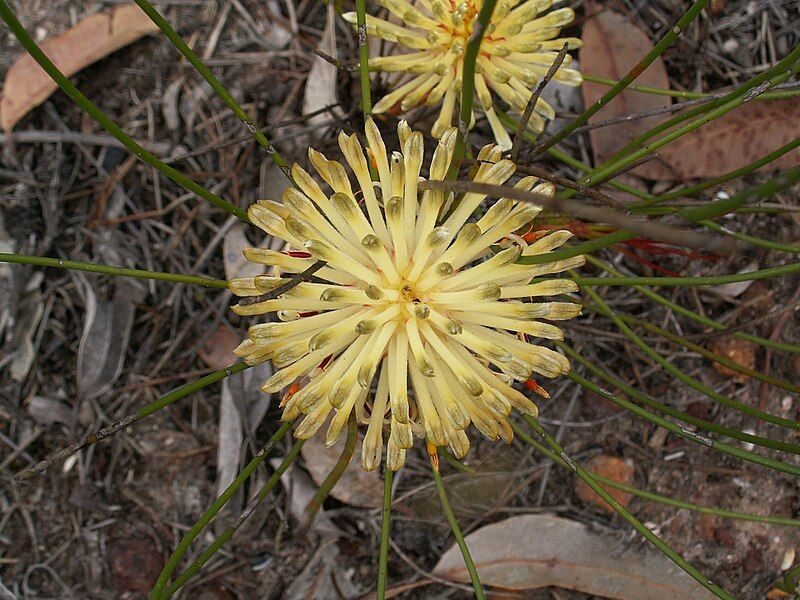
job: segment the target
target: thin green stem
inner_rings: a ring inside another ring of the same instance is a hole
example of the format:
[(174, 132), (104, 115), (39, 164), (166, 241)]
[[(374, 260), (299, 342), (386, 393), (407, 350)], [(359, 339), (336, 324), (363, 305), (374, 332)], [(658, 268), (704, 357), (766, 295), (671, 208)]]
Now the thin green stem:
[(800, 182), (800, 166), (792, 168), (773, 178), (759, 185), (747, 189), (729, 198), (720, 199), (702, 206), (676, 210), (675, 212), (684, 218), (692, 222), (700, 222), (722, 216), (729, 213), (746, 204), (754, 203), (765, 197), (769, 197)]
[[(709, 421), (704, 420), (666, 405), (641, 392), (626, 382), (585, 358), (568, 345), (559, 341), (556, 345), (574, 360), (585, 366), (587, 370), (638, 403), (657, 410), (661, 413), (703, 430), (722, 435), (746, 443), (782, 451), (800, 454), (800, 446), (787, 442), (766, 438), (743, 432), (735, 428), (723, 426)], [(617, 403), (616, 397), (612, 397), (611, 401)], [(626, 409), (626, 405), (618, 404), (621, 408)]]
[(793, 599), (797, 597), (798, 591), (798, 583), (800, 580), (800, 565), (791, 569), (780, 579), (774, 583), (774, 587), (775, 587), (792, 595), (788, 597)]
[(376, 595), (376, 600), (385, 600), (388, 581), (388, 562), (389, 544), (391, 528), (391, 503), (393, 472), (387, 468), (385, 472), (380, 541), (379, 556), (379, 565)]
[[(630, 84), (626, 90), (644, 93), (690, 99), (700, 99), (710, 97), (714, 93), (695, 92), (662, 88), (636, 84)], [(759, 96), (759, 100), (771, 100), (795, 97), (800, 95), (800, 90), (788, 90), (782, 91), (767, 92)], [(615, 86), (619, 84), (619, 81), (590, 74), (582, 73), (584, 81), (609, 86)]]
[[(582, 178), (578, 183), (592, 183), (596, 185), (610, 178), (635, 162), (649, 155), (669, 143), (695, 130), (740, 106), (751, 99), (752, 95), (766, 87), (772, 87), (787, 80), (800, 66), (796, 64), (800, 55), (800, 46), (768, 70), (754, 77), (722, 98), (689, 110), (666, 121), (651, 129), (632, 141), (604, 163)], [(645, 142), (656, 135), (667, 131), (669, 132), (650, 144)], [(568, 190), (561, 194), (565, 197), (572, 194)], [(669, 131), (680, 124), (685, 124)]]
[(365, 121), (372, 111), (371, 86), (369, 71), (369, 57), (366, 22), (366, 0), (356, 0), (355, 3), (357, 22), (357, 26), (361, 96), (362, 110)]
[(652, 200), (637, 204), (630, 205), (629, 208), (633, 211), (638, 208), (660, 203), (673, 199), (694, 195), (698, 192), (730, 181), (751, 173), (777, 159), (800, 146), (800, 138), (796, 138), (770, 153), (744, 166), (714, 178), (707, 179), (697, 184), (654, 197)]
[(628, 277), (624, 276), (618, 277), (570, 277), (582, 287), (643, 285), (656, 286), (707, 286), (722, 285), (736, 282), (753, 281), (792, 274), (800, 271), (800, 263), (793, 263), (787, 265), (748, 272), (720, 276), (690, 277)]
[[(702, 220), (697, 223), (716, 232), (717, 232), (758, 247), (796, 254), (800, 254), (800, 247), (793, 246), (759, 238), (731, 231), (709, 220)], [(608, 184), (622, 191), (642, 199), (641, 203), (630, 206), (631, 211), (637, 214), (648, 214), (648, 208), (658, 198), (631, 186), (612, 180)], [(551, 148), (547, 152), (558, 160), (584, 173), (590, 172), (591, 168), (573, 157), (555, 148)], [(682, 209), (672, 207), (663, 207), (664, 211), (657, 214), (670, 214)], [(513, 119), (501, 113), (500, 118), (505, 123), (513, 123)], [(730, 212), (746, 210), (742, 206), (735, 208)], [(758, 207), (758, 212), (766, 212), (763, 207)], [(681, 195), (685, 195), (691, 188), (686, 188)], [(768, 157), (763, 157), (759, 162), (764, 160)], [(757, 163), (751, 163), (751, 167)], [(636, 206), (642, 207), (637, 209)]]
[[(592, 171), (592, 168), (584, 163), (565, 152), (555, 147), (548, 149), (547, 153), (553, 158), (583, 173), (588, 173)], [(633, 186), (618, 181), (613, 178), (606, 183), (619, 190), (630, 194), (635, 197), (645, 200), (649, 200), (655, 197), (648, 193)]]
[(168, 588), (158, 595), (151, 593), (150, 600), (167, 600), (202, 568), (205, 564), (221, 547), (227, 543), (238, 529), (279, 482), (281, 476), (297, 457), (304, 442), (303, 440), (297, 440), (286, 457), (263, 487), (259, 491), (257, 495), (234, 524), (225, 529), (214, 541)]
[(226, 88), (203, 62), (184, 41), (168, 22), (148, 0), (134, 0), (141, 9), (166, 36), (173, 45), (192, 65), (217, 94), (228, 106), (235, 115), (245, 126), (255, 139), (266, 151), (268, 155), (290, 181), (294, 183), (287, 163), (265, 135), (259, 130), (246, 112), (236, 101)]
[[(753, 203), (765, 197), (773, 196), (778, 192), (800, 182), (800, 167), (795, 167), (764, 183), (745, 190), (730, 198), (719, 200), (700, 207), (675, 209), (675, 213), (690, 222), (698, 223), (727, 214), (747, 203)], [(622, 230), (615, 232), (564, 250), (523, 257), (518, 261), (522, 264), (543, 264), (583, 254), (589, 255), (597, 250), (634, 238), (635, 234)]]
[(623, 230), (618, 231), (587, 241), (565, 249), (552, 252), (520, 257), (517, 262), (520, 264), (544, 264), (566, 259), (581, 255), (590, 255), (598, 250), (617, 244), (636, 237), (636, 235)]
[[(729, 519), (792, 527), (800, 527), (800, 520), (786, 517), (778, 517), (741, 512), (700, 505), (679, 500), (615, 481), (598, 473), (592, 472), (592, 477), (605, 486), (624, 491), (641, 498), (664, 505), (685, 509), (702, 514), (708, 514)], [(561, 467), (569, 469), (569, 465), (557, 454), (544, 445), (531, 437), (514, 422), (510, 420), (510, 424), (518, 438), (531, 446)]]
[(770, 250), (785, 252), (793, 254), (800, 254), (800, 246), (794, 246), (760, 238), (753, 236), (732, 231), (710, 220), (705, 220), (698, 222), (703, 226), (719, 233), (730, 236), (738, 240), (752, 245)]
[(227, 282), (203, 276), (184, 275), (120, 267), (61, 259), (6, 253), (0, 253), (0, 262), (32, 265), (82, 271), (115, 276), (120, 276), (188, 284), (217, 288), (227, 288)]
[(14, 477), (21, 480), (30, 478), (45, 471), (54, 464), (63, 460), (85, 447), (93, 445), (138, 421), (195, 392), (232, 375), (250, 368), (246, 363), (241, 362), (209, 374), (177, 388), (157, 400), (142, 407), (135, 412), (115, 421), (107, 426), (84, 436), (79, 440), (65, 448), (55, 452), (42, 461), (20, 472)]
[(464, 55), (464, 60), (462, 72), (462, 84), (458, 125), (459, 134), (456, 139), (454, 152), (448, 176), (449, 179), (453, 179), (457, 176), (461, 161), (465, 155), (467, 144), (469, 127), (472, 120), (472, 111), (474, 99), (475, 84), (474, 79), (477, 59), (481, 43), (498, 0), (484, 0), (479, 12), (475, 19), (471, 34)]
[(585, 125), (592, 116), (598, 112), (620, 93), (624, 90), (651, 64), (670, 46), (677, 40), (679, 36), (700, 13), (710, 0), (697, 0), (691, 7), (650, 51), (618, 82), (614, 85), (595, 103), (577, 117), (562, 130), (539, 145), (533, 151), (533, 157), (538, 156), (564, 139), (580, 126)]
[(434, 461), (432, 453), (432, 471), (436, 488), (445, 514), (453, 534), (456, 540), (460, 550), (472, 583), (475, 593), (476, 600), (485, 600), (485, 593), (476, 568), (455, 516), (453, 512), (446, 494), (443, 481), (438, 468), (438, 458)]
[(214, 206), (249, 223), (246, 211), (242, 210), (201, 186), (172, 167), (164, 163), (137, 143), (74, 86), (43, 52), (16, 18), (6, 0), (0, 0), (0, 17), (4, 20), (23, 47), (64, 92), (82, 109), (117, 139), (132, 153), (170, 179), (209, 202)]
[(311, 523), (316, 516), (325, 500), (330, 494), (332, 490), (338, 482), (353, 458), (358, 437), (357, 424), (355, 410), (350, 415), (348, 422), (348, 429), (346, 441), (340, 457), (328, 475), (319, 487), (305, 509), (307, 522)]
[(637, 325), (669, 340), (674, 343), (679, 345), (727, 368), (776, 387), (795, 393), (800, 395), (800, 384), (788, 382), (752, 369), (733, 361), (726, 357), (712, 352), (701, 346), (645, 320), (622, 314), (621, 318), (626, 321)]
[(152, 591), (152, 597), (159, 597), (168, 583), (169, 579), (190, 546), (211, 521), (216, 514), (221, 510), (252, 475), (278, 443), (290, 429), (293, 423), (289, 422), (282, 425), (267, 443), (244, 468), (241, 472), (183, 537), (176, 548), (170, 556), (159, 576)]
[(437, 449), (439, 453), (451, 467), (463, 473), (474, 475), (478, 472), (473, 468), (463, 463), (454, 457), (447, 448), (444, 446)]
[(617, 315), (599, 295), (590, 288), (583, 289), (599, 307), (601, 312), (611, 319), (619, 330), (636, 346), (646, 355), (656, 362), (668, 373), (672, 375), (694, 390), (719, 403), (747, 415), (773, 424), (792, 429), (800, 430), (800, 422), (770, 414), (720, 394), (684, 373), (648, 345)]
[(597, 385), (574, 372), (570, 372), (567, 376), (583, 387), (621, 406), (627, 410), (648, 421), (665, 429), (682, 438), (739, 459), (771, 469), (800, 477), (800, 467), (751, 452), (729, 444), (699, 434), (665, 419)]
[(715, 584), (670, 547), (646, 526), (597, 482), (596, 478), (568, 456), (563, 448), (540, 424), (537, 420), (528, 415), (523, 415), (524, 420), (565, 463), (594, 491), (604, 500), (621, 516), (660, 551), (707, 589), (720, 598), (728, 600), (735, 600), (732, 596), (719, 586)]
[[(702, 325), (721, 331), (727, 331), (727, 327), (712, 319), (685, 308), (644, 286), (631, 286), (636, 290), (657, 303)], [(743, 332), (732, 332), (733, 337), (748, 340), (763, 346), (794, 353), (800, 353), (800, 345), (788, 343), (777, 342)], [(601, 268), (612, 275), (618, 277), (623, 275), (615, 269), (609, 263), (587, 254), (587, 261)]]

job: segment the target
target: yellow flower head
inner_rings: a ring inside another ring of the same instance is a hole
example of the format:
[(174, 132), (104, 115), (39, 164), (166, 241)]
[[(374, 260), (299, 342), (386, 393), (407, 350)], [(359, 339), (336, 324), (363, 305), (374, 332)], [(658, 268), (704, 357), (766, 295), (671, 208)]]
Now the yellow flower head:
[[(386, 112), (399, 102), (401, 110), (407, 111), (421, 104), (435, 105), (441, 103), (441, 110), (431, 132), (438, 139), (452, 124), (454, 108), (460, 93), (465, 50), (483, 0), (421, 0), (414, 6), (406, 0), (377, 0), (389, 13), (404, 23), (399, 25), (368, 15), (366, 19), (368, 34), (396, 43), (412, 51), (405, 54), (370, 58), (370, 66), (385, 71), (407, 73), (400, 85), (375, 105), (373, 113)], [(499, 0), (481, 44), (475, 75), (475, 90), (480, 105), (485, 113), (497, 142), (505, 150), (511, 149), (511, 140), (493, 107), (492, 90), (516, 113), (522, 114), (537, 83), (547, 72), (565, 43), (572, 49), (580, 47), (580, 40), (573, 38), (557, 38), (562, 27), (572, 22), (575, 15), (571, 8), (561, 8), (539, 16), (553, 5), (553, 0)], [(554, 108), (539, 98), (528, 127), (536, 135), (543, 131), (546, 119), (555, 118)], [(576, 87), (582, 83), (580, 72), (569, 68), (571, 57), (567, 55), (553, 80)], [(356, 23), (356, 13), (346, 13), (344, 19)]]
[[(260, 200), (247, 211), (252, 223), (287, 243), (284, 252), (251, 248), (243, 252), (248, 260), (273, 267), (269, 275), (231, 280), (228, 287), (237, 295), (254, 297), (233, 307), (238, 315), (259, 315), (277, 312), (277, 320), (254, 325), (236, 353), (252, 365), (271, 359), (278, 370), (261, 388), (271, 394), (299, 382), (299, 391), (285, 397), (284, 420), (305, 415), (294, 434), (301, 439), (310, 437), (334, 414), (326, 435), (328, 445), (337, 441), (352, 411), (367, 428), (361, 457), (365, 470), (380, 466), (384, 431), (389, 431), (387, 464), (393, 471), (401, 467), (416, 434), (462, 458), (470, 446), (464, 429), (472, 422), (488, 438), (510, 440), (513, 433), (506, 419), (512, 408), (536, 415), (534, 402), (512, 387), (513, 380), (526, 381), (535, 373), (551, 378), (569, 371), (569, 361), (553, 350), (528, 343), (528, 338), (562, 339), (561, 329), (542, 320), (565, 320), (580, 313), (579, 305), (562, 302), (524, 302), (519, 299), (575, 292), (575, 283), (561, 279), (530, 282), (533, 278), (582, 265), (583, 257), (535, 265), (517, 264), (520, 255), (542, 254), (562, 245), (572, 234), (558, 230), (529, 245), (514, 233), (529, 224), (541, 209), (509, 199), (499, 199), (475, 223), (469, 220), (486, 196), (468, 192), (455, 203), (451, 193), (419, 189), (424, 152), (422, 135), (401, 122), (398, 129), (401, 151), (388, 154), (376, 125), (366, 121), (367, 156), (355, 135), (340, 134), (339, 145), (359, 187), (355, 192), (345, 166), (310, 149), (309, 159), (330, 190), (325, 192), (310, 174), (295, 164), (291, 171), (299, 189), (287, 189), (281, 203)], [(494, 144), (481, 149), (473, 181), (502, 185), (516, 169)], [(445, 131), (431, 159), (429, 179), (444, 179), (454, 151), (456, 128)], [(312, 281), (301, 283), (276, 299), (255, 299), (288, 281), (287, 275), (303, 272), (318, 260), (326, 262)], [(515, 183), (518, 188), (552, 195), (553, 186), (528, 176)], [(371, 180), (368, 161), (374, 165), (378, 181)]]

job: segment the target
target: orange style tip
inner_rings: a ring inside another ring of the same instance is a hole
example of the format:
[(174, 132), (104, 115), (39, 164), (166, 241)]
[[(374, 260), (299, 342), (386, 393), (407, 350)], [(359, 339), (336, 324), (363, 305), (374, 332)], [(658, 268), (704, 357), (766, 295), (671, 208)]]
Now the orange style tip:
[(534, 242), (551, 233), (551, 229), (540, 229), (542, 230), (533, 231), (526, 234), (523, 238), (526, 242)]
[(295, 382), (297, 383), (292, 384), (289, 389), (286, 393), (282, 398), (279, 405), (279, 408), (283, 408), (288, 402), (301, 388), (300, 382)]
[(535, 393), (548, 400), (550, 397), (549, 393), (533, 379), (529, 379), (523, 383), (526, 389)]
[(439, 471), (439, 460), (437, 448), (434, 444), (429, 441), (426, 441), (426, 446), (429, 457), (433, 469), (437, 474)]

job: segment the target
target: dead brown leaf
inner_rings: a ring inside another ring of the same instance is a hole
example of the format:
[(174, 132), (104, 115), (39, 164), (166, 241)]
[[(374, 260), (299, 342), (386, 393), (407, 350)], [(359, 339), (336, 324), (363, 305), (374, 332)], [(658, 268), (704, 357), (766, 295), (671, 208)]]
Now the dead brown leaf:
[[(344, 503), (355, 506), (372, 508), (382, 506), (383, 484), (381, 477), (376, 471), (370, 472), (364, 471), (360, 464), (360, 455), (363, 436), (359, 436), (355, 454), (338, 482), (331, 492), (331, 496)], [(325, 447), (324, 436), (317, 435), (306, 441), (301, 450), (306, 468), (317, 486), (321, 485), (338, 460), (343, 449), (346, 436), (342, 435), (337, 443), (330, 447)]]
[(207, 366), (215, 370), (223, 369), (229, 366), (235, 362), (236, 358), (233, 354), (233, 350), (240, 344), (241, 338), (228, 325), (221, 324), (208, 338), (198, 351), (200, 357)]
[[(731, 361), (749, 369), (754, 369), (756, 365), (756, 355), (757, 347), (754, 342), (737, 338), (732, 336), (726, 336), (715, 339), (710, 345), (709, 350), (714, 353), (724, 357)], [(736, 371), (720, 363), (714, 362), (713, 365), (715, 370), (721, 375), (725, 377), (731, 377), (741, 383), (746, 383), (750, 378), (747, 374)]]
[[(465, 538), (482, 583), (506, 590), (522, 591), (554, 586), (575, 590), (602, 597), (626, 600), (663, 600), (667, 598), (691, 598), (695, 600), (709, 600), (715, 597), (665, 556), (652, 550), (643, 551), (638, 544), (628, 544), (594, 532), (581, 523), (547, 515), (526, 515), (512, 518), (480, 528)], [(446, 551), (432, 572), (437, 575), (469, 584), (470, 579), (458, 546), (454, 545)]]
[[(634, 468), (631, 460), (624, 460), (617, 457), (605, 455), (597, 455), (585, 463), (586, 469), (622, 484), (631, 484), (633, 480)], [(576, 482), (576, 494), (584, 503), (596, 506), (611, 514), (616, 511), (581, 479)], [(624, 506), (628, 505), (633, 495), (628, 492), (610, 487), (604, 486), (609, 494)]]
[[(117, 7), (111, 11), (89, 16), (61, 35), (44, 40), (39, 46), (65, 76), (70, 76), (111, 53), (159, 29), (134, 3)], [(57, 85), (33, 59), (29, 54), (23, 54), (7, 72), (0, 102), (0, 125), (6, 131), (10, 130), (31, 110), (42, 103), (57, 89)]]
[[(786, 144), (800, 137), (800, 98), (791, 98), (782, 100), (750, 101), (660, 149), (658, 162), (667, 167), (663, 169), (650, 168), (645, 176), (652, 179), (683, 180), (718, 176), (750, 164)], [(800, 164), (800, 148), (796, 148), (760, 170), (787, 169)]]
[[(587, 14), (597, 13), (585, 22), (582, 35), (583, 46), (580, 52), (581, 70), (596, 76), (619, 80), (654, 46), (648, 35), (620, 14), (609, 9), (605, 10), (596, 3), (587, 3)], [(600, 164), (640, 134), (666, 120), (669, 116), (659, 115), (616, 125), (590, 130), (590, 140), (596, 164)], [(669, 97), (624, 90), (588, 122), (592, 123), (660, 108), (670, 104)], [(669, 79), (663, 62), (658, 58), (635, 80), (635, 84), (669, 88)], [(608, 86), (584, 81), (582, 88), (586, 106), (592, 105), (608, 91)], [(630, 172), (640, 175), (649, 165), (645, 164)]]
[[(744, 166), (757, 160), (800, 136), (800, 98), (779, 100), (751, 101), (670, 143), (658, 151), (658, 157), (634, 169), (630, 173), (646, 179), (674, 181), (715, 177)], [(653, 46), (649, 36), (621, 15), (611, 10), (604, 10), (596, 3), (587, 3), (587, 11), (600, 11), (586, 22), (582, 35), (583, 45), (580, 55), (582, 69), (587, 73), (616, 80), (621, 79)], [(600, 164), (641, 134), (672, 117), (672, 114), (663, 114), (591, 130), (589, 134), (596, 165)], [(591, 123), (653, 110), (671, 104), (668, 97), (624, 90), (592, 119)], [(659, 57), (635, 80), (635, 84), (669, 88), (669, 81), (665, 66)], [(763, 170), (790, 168), (800, 163), (800, 147), (765, 166)], [(607, 86), (585, 82), (582, 87), (586, 106), (593, 104), (608, 90)]]

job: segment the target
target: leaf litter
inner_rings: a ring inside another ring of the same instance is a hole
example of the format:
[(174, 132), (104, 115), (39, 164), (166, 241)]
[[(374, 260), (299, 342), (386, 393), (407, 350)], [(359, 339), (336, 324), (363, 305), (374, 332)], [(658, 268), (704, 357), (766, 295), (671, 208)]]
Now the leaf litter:
[[(554, 586), (578, 591), (602, 597), (623, 600), (663, 600), (667, 598), (691, 598), (695, 600), (713, 600), (714, 596), (662, 554), (648, 548), (596, 533), (582, 523), (548, 515), (525, 515), (511, 518), (482, 527), (465, 538), (482, 583), (506, 590), (522, 591)], [(460, 582), (470, 582), (458, 545), (453, 545), (444, 553), (432, 573)]]
[[(800, 137), (800, 97), (777, 100), (750, 101), (659, 149), (655, 158), (630, 170), (631, 174), (647, 179), (677, 181), (715, 177), (745, 166)], [(620, 13), (593, 2), (587, 4), (587, 12), (592, 16), (586, 21), (582, 35), (581, 64), (586, 73), (618, 81), (654, 47), (651, 39), (641, 28)], [(596, 166), (601, 164), (634, 139), (681, 112), (665, 113), (589, 130), (589, 136)], [(590, 123), (647, 112), (669, 106), (672, 100), (667, 96), (625, 90), (609, 103)], [(633, 84), (670, 89), (670, 82), (663, 59), (659, 57), (635, 80)], [(767, 171), (795, 167), (800, 161), (800, 148), (796, 148), (761, 169)], [(586, 81), (582, 87), (585, 103), (588, 107), (602, 97), (609, 87)]]
[[(89, 65), (105, 57), (111, 53), (147, 35), (158, 31), (157, 26), (133, 3), (119, 6), (110, 11), (91, 15), (61, 35), (43, 40), (39, 45), (62, 73), (69, 77)], [(45, 71), (25, 52), (7, 72), (0, 101), (0, 127), (7, 131), (12, 129), (28, 112), (46, 100), (58, 87)]]

